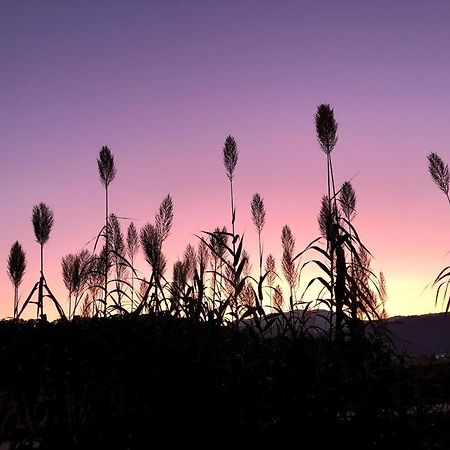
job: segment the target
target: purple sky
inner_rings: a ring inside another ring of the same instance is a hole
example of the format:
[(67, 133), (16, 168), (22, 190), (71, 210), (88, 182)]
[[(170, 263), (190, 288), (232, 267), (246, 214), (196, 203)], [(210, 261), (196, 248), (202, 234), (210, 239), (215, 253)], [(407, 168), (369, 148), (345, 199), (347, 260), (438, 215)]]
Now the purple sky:
[(240, 157), (236, 173), (237, 231), (245, 233), (246, 246), (257, 267), (257, 243), (248, 205), (255, 191), (264, 196), (268, 219), (263, 234), (265, 251), (280, 256), (281, 226), (289, 223), (296, 237), (298, 251), (319, 234), (316, 218), (326, 186), (326, 164), (315, 138), (313, 118), (318, 103), (330, 103), (335, 109), (340, 138), (333, 155), (337, 184), (351, 178), (358, 195), (356, 227), (374, 256), (373, 267), (386, 273), (389, 294), (388, 313), (409, 314), (441, 310), (441, 303), (434, 307), (434, 291), (424, 289), (450, 260), (450, 213), (444, 197), (433, 184), (426, 169), (426, 154), (436, 150), (446, 161), (450, 161), (449, 84), (450, 74), (450, 3), (446, 1), (310, 1), (213, 1), (171, 2), (127, 1), (3, 0), (0, 4), (0, 149), (0, 178), (2, 221), (0, 240), (0, 275), (0, 317), (11, 315), (12, 289), (6, 274), (6, 260), (11, 244), (18, 239), (26, 249), (29, 266), (21, 291), (24, 295), (38, 278), (38, 247), (34, 240), (30, 218), (32, 206), (43, 200), (55, 211), (55, 227), (46, 249), (48, 265), (47, 280), (62, 300), (67, 296), (60, 279), (60, 260), (65, 254), (79, 250), (102, 228), (103, 192), (97, 176), (96, 158), (101, 145), (109, 145), (116, 157), (118, 175), (111, 188), (111, 210), (120, 216), (134, 217), (139, 227), (152, 220), (162, 198), (171, 192), (175, 205), (175, 224), (165, 249), (171, 262), (182, 255), (185, 244), (196, 242), (195, 233), (229, 223), (228, 186), (221, 159), (221, 149), (226, 136), (231, 133), (238, 141)]

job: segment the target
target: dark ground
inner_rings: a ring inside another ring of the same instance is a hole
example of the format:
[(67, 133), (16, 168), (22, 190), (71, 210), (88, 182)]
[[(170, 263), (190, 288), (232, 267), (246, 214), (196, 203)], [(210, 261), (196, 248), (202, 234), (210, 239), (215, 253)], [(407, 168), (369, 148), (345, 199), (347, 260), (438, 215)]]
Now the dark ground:
[(8, 448), (148, 448), (161, 438), (168, 446), (171, 442), (242, 445), (246, 439), (252, 446), (292, 441), (301, 444), (312, 442), (316, 448), (339, 445), (348, 448), (450, 448), (450, 415), (443, 411), (450, 402), (450, 365), (429, 360), (413, 366), (398, 359), (392, 349), (375, 340), (337, 345), (321, 338), (305, 335), (295, 339), (280, 336), (272, 339), (261, 339), (252, 331), (238, 330), (161, 315), (99, 319), (77, 319), (72, 322), (0, 321), (0, 441)]

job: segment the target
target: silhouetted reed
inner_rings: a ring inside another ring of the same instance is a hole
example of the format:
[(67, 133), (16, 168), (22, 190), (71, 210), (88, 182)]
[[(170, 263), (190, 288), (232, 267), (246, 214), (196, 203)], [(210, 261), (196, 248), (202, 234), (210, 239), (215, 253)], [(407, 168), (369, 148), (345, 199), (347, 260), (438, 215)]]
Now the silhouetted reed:
[(139, 237), (135, 226), (133, 222), (131, 222), (128, 228), (127, 233), (126, 247), (127, 255), (130, 259), (131, 267), (131, 303), (130, 308), (132, 312), (134, 308), (134, 286), (135, 274), (134, 259), (138, 252), (139, 248)]
[(439, 188), (445, 194), (448, 201), (450, 204), (449, 191), (450, 178), (448, 164), (444, 163), (437, 153), (432, 152), (427, 156), (428, 162), (428, 170), (433, 180)]
[(266, 259), (265, 267), (265, 271), (267, 274), (267, 284), (269, 288), (269, 296), (270, 304), (272, 307), (272, 304), (273, 288), (276, 276), (276, 264), (274, 256), (271, 254), (269, 254)]
[(13, 313), (13, 318), (17, 318), (18, 314), (19, 296), (19, 288), (23, 280), (27, 265), (25, 252), (22, 247), (17, 240), (12, 246), (8, 258), (7, 265), (7, 269), (8, 275), (14, 288)]
[(345, 181), (342, 186), (339, 193), (339, 202), (345, 217), (350, 222), (352, 221), (356, 212), (356, 194), (350, 181)]
[[(433, 152), (427, 155), (428, 166), (428, 170), (433, 180), (439, 188), (445, 195), (449, 204), (450, 204), (449, 190), (450, 178), (448, 164), (444, 163), (437, 153)], [(446, 302), (445, 312), (447, 314), (450, 308), (450, 299), (447, 294), (450, 287), (450, 266), (447, 266), (443, 269), (442, 269), (433, 282), (433, 287), (437, 287), (435, 299), (436, 305), (440, 297), (442, 297), (443, 302)]]
[[(105, 189), (105, 222), (104, 231), (106, 251), (105, 256), (106, 260), (109, 256), (110, 247), (109, 238), (110, 233), (109, 220), (109, 186), (114, 181), (117, 171), (115, 165), (114, 156), (108, 146), (102, 146), (97, 159), (97, 163), (100, 180)], [(104, 314), (106, 317), (106, 312), (108, 300), (108, 273), (105, 271), (104, 284)], [(105, 263), (104, 267), (108, 267), (108, 263)]]
[[(44, 245), (48, 242), (54, 223), (54, 216), (53, 212), (46, 204), (41, 202), (40, 204), (34, 206), (32, 212), (32, 218), (31, 216), (36, 241), (40, 246), (40, 279), (34, 286), (24, 303), (18, 315), (19, 317), (24, 309), (31, 303), (36, 303), (37, 307), (37, 318), (47, 319), (44, 313), (44, 297), (50, 298), (53, 302), (61, 318), (65, 318), (64, 312), (60, 304), (50, 290), (45, 279), (44, 272)], [(38, 297), (36, 302), (32, 302), (31, 299), (36, 289), (38, 293)], [(44, 290), (46, 293), (44, 296)]]
[(297, 283), (298, 272), (294, 258), (295, 243), (295, 239), (289, 226), (285, 225), (282, 230), (281, 239), (282, 247), (283, 251), (282, 258), (282, 270), (290, 289), (290, 300), (291, 304), (293, 304), (295, 293), (295, 287)]
[[(69, 304), (68, 315), (69, 321), (75, 314), (78, 306), (82, 298), (84, 291), (88, 284), (89, 280), (89, 276), (92, 266), (92, 256), (88, 250), (85, 249), (75, 254), (69, 254), (64, 257), (61, 264), (63, 281), (65, 286), (69, 292)], [(73, 311), (72, 308), (72, 299), (74, 300), (73, 307)]]

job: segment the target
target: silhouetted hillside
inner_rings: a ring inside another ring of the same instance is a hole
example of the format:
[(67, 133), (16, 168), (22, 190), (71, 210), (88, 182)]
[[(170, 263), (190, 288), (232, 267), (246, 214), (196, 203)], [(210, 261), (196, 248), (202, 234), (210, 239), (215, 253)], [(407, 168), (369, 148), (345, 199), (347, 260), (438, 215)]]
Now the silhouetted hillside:
[(398, 350), (402, 351), (413, 357), (427, 356), (434, 355), (438, 357), (446, 356), (448, 358), (450, 354), (450, 316), (446, 318), (444, 313), (436, 313), (417, 316), (399, 316), (388, 319), (388, 329), (393, 333), (395, 342)]

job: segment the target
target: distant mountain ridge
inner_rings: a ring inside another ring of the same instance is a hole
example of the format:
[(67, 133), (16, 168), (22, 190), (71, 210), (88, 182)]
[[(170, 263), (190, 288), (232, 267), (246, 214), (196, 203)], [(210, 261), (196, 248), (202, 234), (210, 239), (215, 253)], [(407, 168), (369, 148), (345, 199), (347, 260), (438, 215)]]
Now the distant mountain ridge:
[[(439, 359), (446, 359), (450, 360), (450, 312), (447, 316), (443, 313), (430, 313), (430, 314), (410, 316), (396, 316), (392, 317), (387, 320), (387, 328), (392, 333), (391, 337), (398, 351), (414, 358), (425, 357), (433, 357)], [(286, 313), (286, 317), (294, 318), (296, 328), (303, 325), (306, 329), (311, 329), (311, 327), (319, 333), (326, 332), (329, 328), (329, 312), (325, 310), (309, 310), (304, 317), (304, 310), (297, 310), (292, 313)], [(283, 319), (279, 314), (272, 314), (267, 317), (276, 317), (278, 320), (273, 323), (269, 328), (269, 334), (275, 336), (280, 332), (279, 321)], [(250, 319), (245, 322), (254, 326), (254, 320)], [(266, 322), (262, 319), (261, 324), (264, 328)]]
[(450, 358), (450, 314), (446, 315), (443, 313), (428, 314), (415, 316), (396, 316), (388, 319), (388, 329), (393, 333), (394, 339), (397, 349), (413, 357), (428, 356), (434, 355), (437, 358)]

